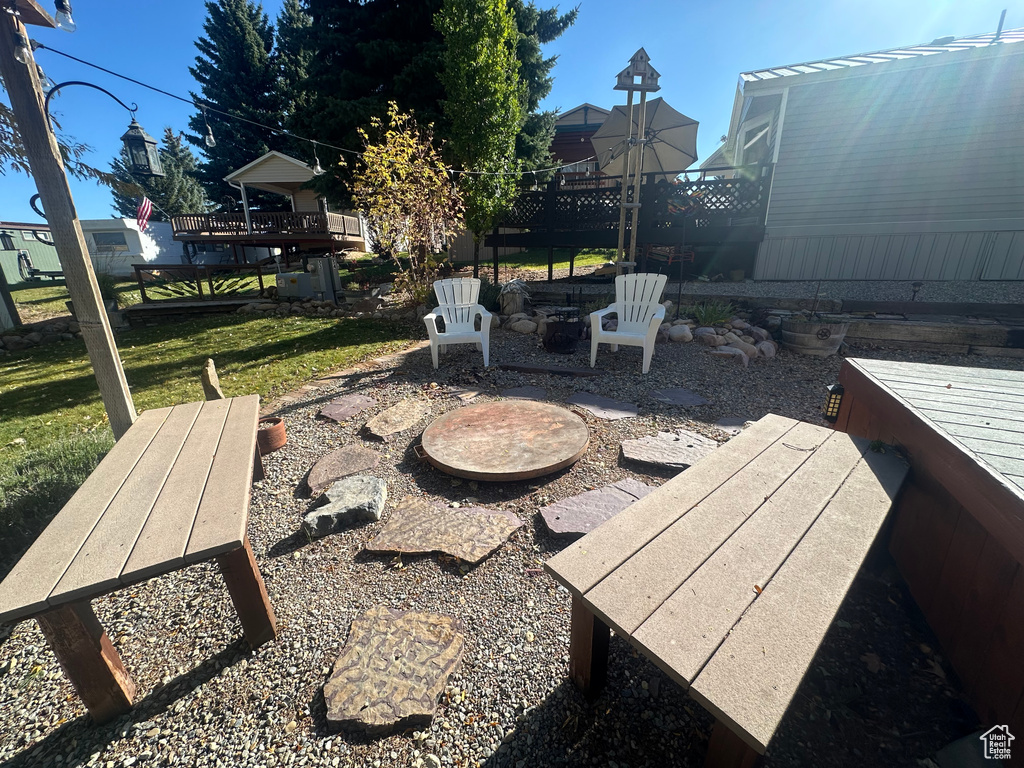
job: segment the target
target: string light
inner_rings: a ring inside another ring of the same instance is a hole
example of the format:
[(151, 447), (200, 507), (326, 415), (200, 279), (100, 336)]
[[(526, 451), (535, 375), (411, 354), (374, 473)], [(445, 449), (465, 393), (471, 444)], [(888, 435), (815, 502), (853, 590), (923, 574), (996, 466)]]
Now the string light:
[(313, 151), (315, 162), (315, 164), (312, 170), (314, 175), (317, 176), (323, 175), (325, 172), (321, 165), (319, 158), (316, 151), (317, 142), (313, 141)]
[(17, 61), (27, 66), (32, 58), (31, 51), (28, 39), (25, 35), (19, 32), (14, 32), (14, 45), (15, 47), (14, 56)]
[(75, 31), (77, 26), (72, 17), (72, 8), (69, 0), (55, 0), (55, 21), (58, 28), (70, 33)]
[[(306, 137), (221, 110), (207, 104), (201, 104), (193, 99), (189, 99), (66, 53), (37, 42), (36, 48), (47, 50), (76, 62), (168, 97), (199, 108), (202, 112), (207, 132), (204, 140), (207, 147), (212, 148), (216, 146), (216, 141), (207, 119), (207, 110), (232, 120), (238, 120), (295, 140), (308, 142), (314, 145), (314, 158), (316, 145), (323, 146), (362, 159), (364, 153)], [(567, 163), (537, 169), (513, 171), (483, 171), (446, 169), (454, 178), (454, 174), (486, 176), (514, 176), (523, 177), (531, 173), (536, 184), (537, 173), (561, 172), (575, 163)], [(597, 155), (593, 155), (579, 162), (587, 162), (597, 160)], [(70, 13), (70, 3), (67, 9)]]

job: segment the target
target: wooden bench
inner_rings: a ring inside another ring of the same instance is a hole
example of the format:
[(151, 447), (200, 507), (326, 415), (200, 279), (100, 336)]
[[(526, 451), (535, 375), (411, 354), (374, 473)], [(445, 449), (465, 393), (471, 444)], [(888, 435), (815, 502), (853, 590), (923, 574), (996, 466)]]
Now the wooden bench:
[(217, 558), (248, 642), (254, 648), (276, 637), (275, 617), (246, 534), (257, 429), (259, 397), (255, 395), (145, 411), (117, 443), (0, 585), (0, 624), (35, 617), (53, 651), (96, 723), (109, 720), (131, 709), (136, 688), (91, 607), (92, 598), (195, 563)]
[(549, 560), (544, 567), (573, 594), (569, 673), (584, 693), (595, 696), (605, 681), (610, 626), (689, 692), (717, 720), (709, 747), (707, 765), (752, 766), (763, 755), (905, 479), (908, 466), (894, 451), (874, 452), (866, 440), (771, 414)]

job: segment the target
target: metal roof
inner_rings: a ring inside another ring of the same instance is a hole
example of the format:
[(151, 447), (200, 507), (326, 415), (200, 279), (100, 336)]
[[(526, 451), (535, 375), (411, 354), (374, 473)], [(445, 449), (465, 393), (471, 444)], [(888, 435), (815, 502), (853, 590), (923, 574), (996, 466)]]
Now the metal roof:
[(1003, 30), (997, 38), (994, 32), (959, 38), (940, 38), (929, 43), (885, 50), (770, 68), (741, 73), (740, 77), (743, 82), (756, 82), (782, 77), (849, 68), (898, 60), (916, 58), (930, 55), (985, 47), (989, 45), (1024, 42), (1024, 28)]

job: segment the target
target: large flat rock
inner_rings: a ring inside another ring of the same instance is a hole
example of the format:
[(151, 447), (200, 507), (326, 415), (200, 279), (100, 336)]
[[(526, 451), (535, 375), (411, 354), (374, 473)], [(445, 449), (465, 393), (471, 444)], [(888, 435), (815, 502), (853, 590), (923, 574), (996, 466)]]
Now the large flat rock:
[(376, 451), (357, 445), (347, 445), (324, 456), (314, 464), (307, 477), (307, 484), (313, 493), (318, 493), (339, 479), (352, 475), (369, 471), (376, 467), (381, 455)]
[(577, 392), (566, 400), (566, 404), (577, 405), (586, 409), (599, 418), (607, 420), (615, 420), (638, 416), (638, 407), (634, 404), (614, 400), (614, 399), (586, 392)]
[(649, 395), (654, 399), (668, 404), (682, 406), (686, 407), (709, 404), (711, 402), (696, 393), (684, 388), (677, 387), (675, 388), (666, 388), (658, 390), (652, 390)]
[(656, 489), (629, 477), (603, 488), (583, 493), (560, 501), (540, 509), (541, 515), (549, 531), (555, 536), (578, 537), (590, 532), (599, 525), (620, 512), (635, 501)]
[(655, 436), (623, 441), (621, 445), (622, 457), (627, 460), (672, 469), (685, 469), (711, 453), (718, 446), (717, 442), (698, 434), (685, 431), (676, 434), (660, 432)]
[(399, 503), (378, 535), (364, 545), (368, 552), (400, 552), (418, 554), (440, 551), (470, 563), (477, 563), (499, 547), (517, 529), (523, 525), (523, 521), (512, 513), (476, 507), (455, 509), (438, 507), (418, 497), (406, 496)]
[(332, 728), (359, 727), (377, 736), (429, 723), (436, 711), (438, 701), (448, 679), (461, 660), (465, 640), (460, 623), (452, 617), (422, 612), (401, 612), (378, 605), (353, 619), (347, 641), (324, 688), (328, 723)]
[(377, 405), (377, 401), (367, 396), (356, 394), (350, 394), (332, 400), (320, 410), (319, 416), (338, 422), (346, 421), (365, 410)]
[(426, 416), (429, 411), (429, 406), (425, 401), (414, 399), (408, 399), (400, 402), (384, 411), (368, 421), (365, 426), (368, 432), (381, 440), (410, 428)]

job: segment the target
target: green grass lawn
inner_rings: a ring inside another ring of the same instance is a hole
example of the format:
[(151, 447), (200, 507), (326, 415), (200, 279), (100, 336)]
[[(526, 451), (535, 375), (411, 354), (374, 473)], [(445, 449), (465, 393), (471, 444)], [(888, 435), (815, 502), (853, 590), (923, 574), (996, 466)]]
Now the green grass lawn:
[[(215, 359), (224, 392), (228, 396), (257, 393), (265, 397), (289, 389), (327, 372), (400, 347), (410, 339), (409, 329), (379, 321), (298, 317), (273, 318), (227, 315), (127, 331), (116, 338), (137, 411), (203, 399), (199, 375), (206, 357)], [(16, 448), (9, 445), (15, 438), (25, 438), (24, 448), (40, 447), (63, 436), (79, 434), (106, 427), (106, 419), (84, 343), (79, 340), (35, 348), (3, 358), (4, 374), (0, 382), (0, 461), (7, 459)]]
[[(546, 270), (548, 265), (548, 253), (546, 248), (530, 248), (518, 254), (511, 254), (500, 258), (500, 266), (512, 268)], [(607, 249), (595, 249), (578, 252), (574, 261), (575, 267), (595, 266), (614, 259), (615, 251)], [(570, 249), (556, 248), (554, 252), (554, 269), (568, 269), (569, 265)], [(488, 249), (481, 248), (481, 264), (489, 264), (493, 263)], [(459, 265), (472, 264), (471, 260), (464, 262), (455, 262)]]

